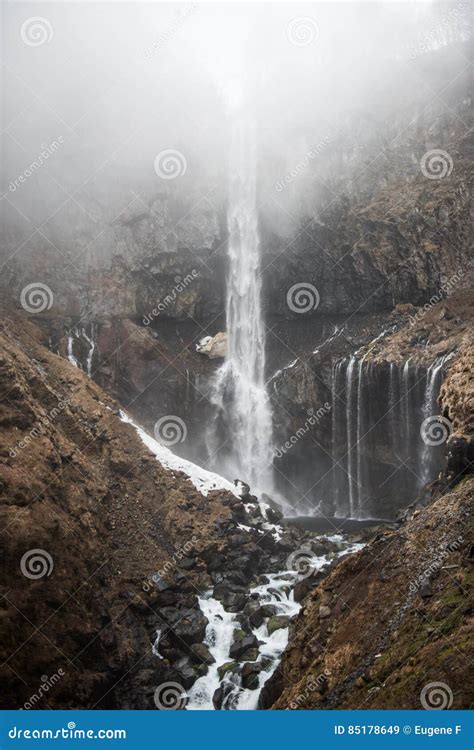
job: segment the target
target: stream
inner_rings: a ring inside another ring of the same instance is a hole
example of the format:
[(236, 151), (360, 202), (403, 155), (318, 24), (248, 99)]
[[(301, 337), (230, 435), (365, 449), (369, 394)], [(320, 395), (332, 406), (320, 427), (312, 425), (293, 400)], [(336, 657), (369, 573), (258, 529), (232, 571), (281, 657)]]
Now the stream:
[[(295, 601), (293, 589), (296, 583), (304, 578), (295, 568), (278, 573), (259, 576), (262, 582), (250, 589), (250, 600), (264, 607), (268, 606), (268, 613), (258, 627), (252, 627), (246, 617), (246, 632), (254, 635), (259, 642), (257, 654), (250, 652), (235, 660), (229, 655), (237, 632), (242, 629), (242, 613), (231, 613), (226, 611), (220, 601), (212, 597), (212, 591), (207, 592), (199, 601), (200, 608), (209, 621), (206, 631), (205, 642), (215, 660), (205, 676), (199, 678), (188, 692), (187, 710), (256, 710), (262, 688), (278, 666), (282, 654), (288, 642), (289, 632), (288, 624), (283, 620), (277, 624), (286, 623), (269, 633), (269, 624), (274, 627), (277, 623), (275, 616), (292, 618), (298, 614), (301, 604)], [(325, 538), (341, 547), (340, 551), (322, 556), (313, 556), (307, 560), (309, 570), (316, 572), (336, 557), (356, 552), (365, 545), (358, 543), (351, 544), (340, 535), (332, 535)], [(242, 685), (245, 671), (247, 686)], [(293, 559), (298, 563), (298, 556)]]

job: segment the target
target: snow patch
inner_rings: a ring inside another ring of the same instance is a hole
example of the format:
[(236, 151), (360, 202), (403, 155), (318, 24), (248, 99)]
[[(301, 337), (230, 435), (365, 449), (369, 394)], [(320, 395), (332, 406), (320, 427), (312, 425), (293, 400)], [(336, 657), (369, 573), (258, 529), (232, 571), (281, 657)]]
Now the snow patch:
[(185, 473), (194, 486), (203, 496), (207, 496), (210, 491), (215, 490), (226, 490), (236, 495), (235, 486), (229, 481), (217, 474), (210, 472), (195, 464), (178, 456), (166, 447), (161, 444), (149, 435), (124, 412), (120, 409), (119, 416), (122, 422), (132, 425), (142, 441), (151, 451), (164, 468)]

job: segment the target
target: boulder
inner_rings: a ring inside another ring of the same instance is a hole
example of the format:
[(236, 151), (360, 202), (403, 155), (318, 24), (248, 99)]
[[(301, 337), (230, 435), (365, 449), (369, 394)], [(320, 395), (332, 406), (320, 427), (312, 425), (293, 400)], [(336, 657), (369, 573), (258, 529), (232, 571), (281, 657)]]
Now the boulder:
[(217, 670), (219, 678), (222, 681), (225, 675), (229, 672), (234, 672), (238, 670), (239, 666), (238, 661), (229, 661), (219, 666)]
[(191, 646), (191, 651), (198, 661), (207, 665), (215, 664), (215, 659), (211, 653), (207, 645), (203, 643), (196, 643)]
[(199, 643), (204, 640), (206, 628), (208, 624), (208, 620), (199, 609), (195, 609), (191, 610), (172, 607), (165, 607), (160, 610), (160, 615), (170, 628), (170, 632), (183, 641), (188, 644)]
[(229, 653), (230, 658), (234, 660), (238, 659), (249, 649), (254, 648), (258, 648), (259, 643), (255, 635), (251, 635), (245, 634), (244, 637), (239, 637), (235, 639), (231, 646)]
[(219, 332), (213, 336), (207, 336), (202, 338), (196, 345), (196, 351), (212, 359), (225, 357), (227, 352), (227, 334), (224, 332)]
[(258, 658), (259, 653), (258, 648), (254, 647), (256, 648), (251, 648), (244, 652), (240, 658), (239, 660), (241, 661), (245, 661), (252, 662), (256, 661)]
[(263, 604), (260, 609), (261, 613), (264, 618), (268, 617), (272, 617), (272, 616), (277, 614), (277, 609), (276, 605), (270, 604)]
[(252, 663), (247, 662), (243, 665), (242, 670), (241, 676), (242, 678), (241, 683), (243, 688), (253, 690), (258, 688), (259, 684), (259, 675), (262, 670), (262, 665), (256, 662)]
[(273, 615), (269, 620), (267, 624), (268, 635), (272, 635), (277, 629), (287, 628), (291, 617), (284, 615)]
[(244, 608), (244, 614), (248, 619), (248, 620), (253, 627), (256, 628), (260, 627), (263, 623), (264, 619), (261, 606), (255, 601), (248, 601)]

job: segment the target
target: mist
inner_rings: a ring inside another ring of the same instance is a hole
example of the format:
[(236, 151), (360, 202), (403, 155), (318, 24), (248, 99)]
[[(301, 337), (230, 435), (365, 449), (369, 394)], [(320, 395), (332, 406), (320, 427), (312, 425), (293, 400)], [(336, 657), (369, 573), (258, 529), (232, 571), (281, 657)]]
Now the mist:
[[(235, 97), (244, 95), (248, 114), (258, 124), (258, 173), (261, 214), (283, 226), (309, 210), (316, 214), (324, 195), (314, 182), (342, 169), (337, 160), (349, 124), (352, 128), (351, 149), (361, 150), (391, 112), (395, 118), (415, 99), (421, 103), (437, 85), (438, 72), (429, 64), (430, 52), (467, 35), (466, 5), (425, 3), (205, 4), (19, 3), (3, 6), (3, 81), (4, 85), (2, 190), (7, 252), (29, 237), (34, 228), (48, 220), (42, 231), (52, 241), (72, 245), (67, 226), (80, 223), (88, 253), (98, 252), (94, 222), (112, 222), (138, 195), (146, 199), (166, 192), (178, 192), (185, 211), (202, 198), (222, 211), (228, 186), (229, 105)], [(161, 180), (153, 168), (157, 153), (170, 149), (180, 151), (187, 165), (177, 184)], [(27, 19), (40, 17), (38, 33), (45, 35), (45, 43), (26, 44), (22, 36), (29, 34)], [(14, 182), (46, 148), (54, 151), (21, 185)], [(458, 47), (448, 60), (452, 70), (462, 72), (467, 63)], [(304, 197), (311, 188), (311, 207)]]

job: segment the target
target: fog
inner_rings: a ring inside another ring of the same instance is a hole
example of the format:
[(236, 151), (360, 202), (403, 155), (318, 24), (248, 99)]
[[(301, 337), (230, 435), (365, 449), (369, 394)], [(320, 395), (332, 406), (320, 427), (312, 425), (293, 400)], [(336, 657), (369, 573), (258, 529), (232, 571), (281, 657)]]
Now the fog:
[[(449, 64), (461, 73), (468, 63), (460, 47), (467, 34), (468, 5), (461, 3), (285, 3), (278, 4), (34, 3), (3, 4), (3, 133), (2, 206), (7, 248), (18, 234), (23, 238), (68, 200), (67, 215), (61, 212), (63, 226), (75, 221), (111, 221), (137, 195), (150, 196), (167, 190), (190, 202), (204, 195), (217, 207), (225, 205), (230, 105), (242, 96), (249, 116), (257, 122), (259, 145), (259, 193), (262, 210), (282, 222), (280, 205), (293, 217), (308, 209), (306, 193), (316, 174), (339, 167), (330, 161), (338, 154), (338, 138), (356, 123), (352, 146), (361, 148), (371, 127), (378, 128), (385, 118), (436, 90), (438, 72), (432, 67), (430, 51), (455, 41)], [(178, 150), (187, 164), (179, 181), (165, 183), (155, 172), (155, 155), (166, 149)], [(50, 146), (53, 152), (19, 184), (16, 180)], [(305, 167), (286, 190), (285, 176), (303, 160)]]

